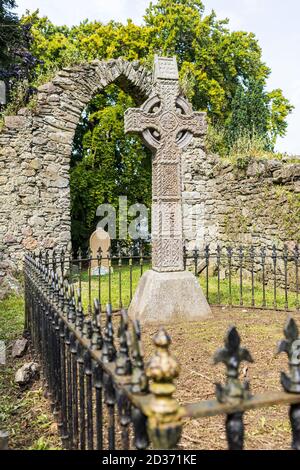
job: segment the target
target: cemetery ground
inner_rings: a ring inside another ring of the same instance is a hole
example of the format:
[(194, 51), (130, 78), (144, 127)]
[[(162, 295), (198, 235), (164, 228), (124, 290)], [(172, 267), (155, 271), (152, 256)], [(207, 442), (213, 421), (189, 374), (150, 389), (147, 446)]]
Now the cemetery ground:
[[(288, 313), (263, 310), (253, 310), (245, 308), (233, 309), (226, 307), (213, 307), (213, 317), (202, 322), (164, 325), (172, 338), (172, 354), (177, 357), (181, 366), (180, 376), (177, 382), (177, 399), (183, 403), (210, 399), (214, 399), (215, 381), (224, 382), (224, 367), (211, 365), (213, 354), (223, 343), (225, 332), (230, 325), (236, 325), (241, 336), (243, 346), (248, 347), (256, 363), (242, 366), (242, 375), (249, 379), (253, 393), (282, 390), (279, 378), (281, 370), (285, 370), (287, 362), (284, 356), (275, 357), (276, 344), (283, 336), (282, 330), (287, 318)], [(0, 410), (0, 427), (10, 431), (10, 447), (16, 449), (60, 449), (60, 443), (56, 426), (51, 413), (48, 401), (44, 398), (41, 381), (35, 382), (33, 386), (26, 390), (20, 390), (14, 383), (14, 374), (18, 367), (30, 359), (28, 355), (23, 359), (12, 362), (10, 358), (11, 345), (14, 339), (22, 337), (24, 304), (22, 298), (12, 297), (0, 303), (1, 317), (1, 337), (5, 339), (8, 347), (8, 363), (1, 371), (0, 394), (1, 399)], [(245, 449), (288, 449), (290, 445), (290, 429), (287, 407), (273, 407), (262, 410), (252, 411), (245, 414), (246, 434)], [(216, 417), (186, 422), (183, 429), (183, 436), (180, 446), (186, 449), (226, 449), (224, 426), (224, 417)], [(157, 330), (156, 326), (145, 326), (142, 330), (142, 335), (146, 361), (153, 352), (152, 337)], [(117, 331), (118, 315), (115, 319), (115, 331)], [(293, 317), (297, 320), (296, 312)]]
[(9, 432), (9, 447), (18, 450), (26, 449), (39, 450), (61, 449), (60, 439), (57, 432), (57, 426), (51, 412), (49, 402), (44, 396), (43, 384), (41, 379), (35, 382), (30, 387), (22, 389), (14, 382), (15, 372), (26, 362), (31, 362), (31, 357), (30, 350), (22, 359), (11, 359), (11, 353), (12, 345), (15, 340), (22, 337), (24, 326), (24, 302), (22, 297), (17, 297), (13, 296), (0, 302), (0, 338), (6, 342), (6, 366), (0, 366), (0, 429), (5, 430)]

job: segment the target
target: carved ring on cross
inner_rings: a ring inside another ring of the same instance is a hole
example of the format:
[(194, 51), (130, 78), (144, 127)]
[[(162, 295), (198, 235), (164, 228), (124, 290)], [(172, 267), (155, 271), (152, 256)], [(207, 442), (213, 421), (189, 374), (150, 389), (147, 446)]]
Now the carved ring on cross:
[[(148, 145), (154, 149), (158, 149), (161, 144), (161, 137), (159, 131), (156, 129), (150, 129), (145, 130), (142, 134), (144, 140)], [(148, 99), (145, 103), (142, 108), (146, 113), (157, 115), (161, 113), (161, 101), (159, 96), (155, 96)], [(192, 132), (187, 131), (180, 131), (176, 137), (176, 143), (179, 148), (183, 148), (189, 145), (193, 138)], [(182, 97), (178, 97), (176, 100), (176, 113), (183, 115), (188, 115), (192, 112), (191, 105)], [(169, 121), (170, 127), (172, 127), (172, 123), (169, 113), (167, 121)]]

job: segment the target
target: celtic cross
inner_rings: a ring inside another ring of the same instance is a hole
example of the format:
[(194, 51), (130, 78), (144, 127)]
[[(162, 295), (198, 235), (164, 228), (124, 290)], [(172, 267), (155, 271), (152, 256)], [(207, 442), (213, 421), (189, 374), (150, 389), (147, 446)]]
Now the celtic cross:
[(141, 133), (144, 143), (153, 151), (152, 168), (152, 232), (153, 270), (161, 272), (184, 271), (183, 248), (182, 193), (183, 188), (181, 163), (182, 151), (191, 141), (193, 137), (205, 134), (206, 128), (205, 113), (193, 112), (191, 106), (182, 96), (180, 90), (177, 63), (175, 58), (169, 58), (155, 57), (154, 80), (153, 88), (149, 99), (138, 109), (128, 109), (125, 114), (125, 133)]

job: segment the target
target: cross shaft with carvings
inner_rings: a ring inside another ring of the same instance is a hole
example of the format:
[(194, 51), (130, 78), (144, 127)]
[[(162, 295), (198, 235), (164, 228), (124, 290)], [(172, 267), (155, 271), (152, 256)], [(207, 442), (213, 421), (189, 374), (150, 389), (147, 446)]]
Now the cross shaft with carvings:
[(161, 272), (181, 271), (184, 269), (183, 250), (182, 192), (183, 187), (181, 161), (182, 151), (191, 141), (193, 137), (205, 134), (206, 128), (205, 113), (193, 112), (189, 103), (181, 96), (176, 58), (167, 58), (155, 57), (155, 63), (153, 88), (149, 99), (138, 109), (128, 109), (125, 114), (125, 132), (141, 134), (144, 142), (153, 151), (152, 168), (152, 266), (154, 270)]

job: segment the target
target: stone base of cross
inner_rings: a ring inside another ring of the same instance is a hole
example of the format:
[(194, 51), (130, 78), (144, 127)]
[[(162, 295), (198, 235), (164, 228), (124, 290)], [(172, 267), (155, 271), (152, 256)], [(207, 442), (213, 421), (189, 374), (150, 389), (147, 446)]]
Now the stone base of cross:
[(181, 162), (182, 149), (188, 145), (194, 136), (203, 136), (206, 131), (206, 118), (205, 113), (193, 112), (191, 106), (182, 96), (180, 90), (178, 69), (176, 59), (172, 58), (155, 57), (154, 78), (151, 95), (140, 109), (128, 109), (125, 114), (125, 133), (140, 133), (144, 142), (153, 151), (152, 169), (152, 270), (145, 273), (140, 282), (129, 309), (129, 314), (143, 322), (147, 321), (164, 322), (176, 319), (196, 320), (210, 315), (211, 311), (197, 280), (191, 273), (184, 271), (183, 243), (182, 196), (183, 187)]

